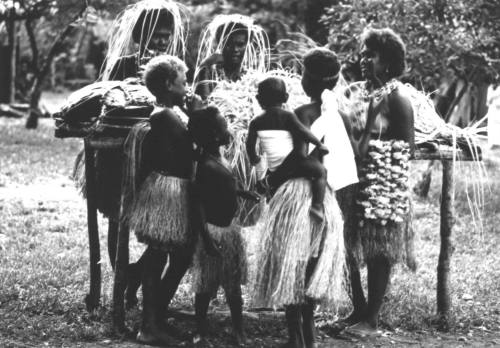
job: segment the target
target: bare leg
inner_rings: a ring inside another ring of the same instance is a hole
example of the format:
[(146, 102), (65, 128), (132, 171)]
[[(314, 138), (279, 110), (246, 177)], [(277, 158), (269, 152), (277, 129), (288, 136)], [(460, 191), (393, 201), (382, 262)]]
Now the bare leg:
[(327, 174), (326, 170), (320, 161), (312, 157), (307, 157), (301, 160), (300, 159), (295, 175), (299, 177), (311, 178), (312, 203), (311, 201), (310, 215), (313, 219), (320, 223), (324, 220), (324, 209), (323, 205), (327, 182)]
[(143, 307), (142, 316), (142, 323), (141, 328), (137, 336), (137, 340), (144, 343), (153, 344), (160, 343), (166, 345), (172, 345), (173, 341), (167, 334), (160, 329), (158, 313), (157, 309), (162, 295), (160, 291), (160, 278), (166, 258), (165, 252), (148, 247), (144, 254), (144, 268), (142, 274)]
[(324, 219), (324, 208), (323, 204), (325, 195), (326, 186), (327, 182), (326, 181), (326, 177), (322, 177), (311, 181), (313, 182), (311, 186), (312, 190), (312, 199), (310, 211), (310, 216), (318, 222), (322, 222)]
[(285, 307), (285, 312), (287, 325), (289, 334), (289, 338), (288, 342), (283, 347), (290, 348), (304, 348), (304, 337), (301, 318), (301, 306), (297, 305), (290, 305)]
[(131, 308), (137, 305), (138, 301), (137, 296), (137, 292), (141, 284), (141, 280), (145, 253), (143, 253), (138, 261), (134, 263), (129, 264), (128, 269), (128, 276), (126, 292), (125, 298), (126, 300), (126, 307)]
[(347, 264), (349, 273), (351, 293), (350, 295), (353, 306), (353, 310), (351, 314), (346, 318), (342, 320), (345, 325), (351, 325), (356, 323), (362, 320), (366, 310), (367, 305), (362, 286), (360, 272), (359, 267), (356, 261), (352, 255), (348, 251), (347, 256)]
[[(306, 303), (301, 306), (302, 316), (302, 322), (304, 341), (306, 348), (316, 348), (316, 330), (314, 320), (314, 308), (315, 304), (313, 298), (306, 297)], [(305, 280), (306, 284), (309, 283), (310, 278), (317, 264), (317, 258), (312, 258), (308, 263), (306, 270), (306, 276)]]
[(238, 345), (242, 344), (244, 343), (243, 318), (242, 313), (243, 307), (243, 303), (241, 291), (241, 287), (238, 283), (238, 285), (230, 288), (231, 289), (225, 288), (225, 292), (226, 300), (230, 308), (234, 337)]
[(372, 336), (377, 335), (378, 320), (378, 316), (383, 302), (383, 298), (389, 281), (391, 266), (389, 262), (386, 258), (381, 257), (371, 260), (368, 264), (368, 303), (365, 316), (363, 320), (347, 329), (349, 333), (352, 333), (359, 336)]
[[(165, 275), (163, 279), (161, 279), (161, 285), (160, 287), (162, 296), (160, 304), (158, 307), (160, 317), (164, 318), (168, 307), (178, 287), (180, 282), (191, 264), (192, 256), (192, 249), (183, 249), (170, 252), (169, 255), (169, 264)], [(162, 269), (165, 263), (162, 265)]]
[(207, 313), (210, 301), (210, 293), (199, 293), (195, 295), (195, 314), (197, 325), (198, 334), (203, 337), (207, 335), (208, 331)]
[(314, 320), (314, 305), (315, 307), (314, 301), (310, 298), (306, 298), (306, 304), (302, 305), (303, 334), (304, 338), (305, 346), (307, 348), (316, 348), (316, 330)]

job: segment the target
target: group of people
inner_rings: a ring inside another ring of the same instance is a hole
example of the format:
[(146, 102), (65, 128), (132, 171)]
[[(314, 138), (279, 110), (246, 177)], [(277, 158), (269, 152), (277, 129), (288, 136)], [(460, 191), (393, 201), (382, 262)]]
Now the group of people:
[[(288, 97), (286, 84), (278, 77), (269, 77), (259, 83), (254, 95), (264, 112), (253, 118), (248, 129), (246, 146), (248, 159), (253, 166), (264, 162), (268, 170), (258, 183), (257, 191), (265, 196), (245, 190), (231, 170), (220, 149), (232, 142), (226, 119), (217, 108), (203, 102), (220, 79), (238, 80), (251, 66), (248, 55), (256, 53), (251, 41), (264, 32), (247, 17), (235, 15), (218, 17), (213, 21), (220, 24), (213, 35), (219, 44), (209, 44), (215, 51), (199, 61), (195, 76), (198, 96), (188, 93), (186, 73), (188, 69), (182, 58), (185, 34), (179, 8), (171, 0), (144, 0), (121, 18), (134, 18), (131, 37), (140, 47), (137, 54), (109, 60), (105, 78), (121, 79), (141, 75), (144, 84), (156, 99), (157, 107), (147, 122), (135, 125), (126, 141), (134, 144), (129, 150), (141, 156), (124, 156), (140, 162), (134, 193), (121, 208), (120, 220), (148, 247), (139, 261), (129, 266), (127, 301), (133, 306), (138, 286), (143, 286), (142, 324), (136, 339), (145, 343), (172, 344), (173, 339), (164, 324), (167, 309), (185, 273), (191, 268), (198, 333), (203, 336), (208, 332), (207, 312), (210, 301), (222, 285), (231, 313), (234, 335), (239, 344), (244, 341), (242, 312), (243, 304), (241, 287), (247, 280), (248, 267), (240, 223), (237, 218), (238, 197), (255, 201), (267, 199), (267, 212), (261, 217), (255, 279), (249, 279), (252, 301), (259, 306), (285, 308), (289, 337), (286, 347), (315, 347), (314, 309), (319, 302), (334, 307), (339, 303), (347, 269), (350, 298), (353, 304), (352, 314), (339, 322), (347, 334), (358, 336), (377, 335), (378, 318), (393, 265), (402, 260), (413, 266), (411, 212), (407, 211), (402, 220), (379, 221), (366, 218), (359, 195), (362, 188), (370, 190), (370, 180), (364, 176), (373, 138), (392, 145), (395, 140), (407, 143), (410, 153), (414, 150), (413, 107), (397, 79), (405, 70), (405, 47), (399, 36), (390, 29), (366, 29), (361, 38), (361, 69), (364, 80), (342, 89), (337, 85), (342, 73), (341, 64), (334, 52), (324, 48), (311, 49), (303, 58), (302, 87), (311, 102), (294, 110), (285, 108)], [(360, 269), (364, 264), (368, 271), (368, 293), (366, 298), (361, 284)], [(179, 115), (180, 109), (188, 116), (187, 124)], [(260, 47), (263, 54), (269, 55), (268, 49)]]

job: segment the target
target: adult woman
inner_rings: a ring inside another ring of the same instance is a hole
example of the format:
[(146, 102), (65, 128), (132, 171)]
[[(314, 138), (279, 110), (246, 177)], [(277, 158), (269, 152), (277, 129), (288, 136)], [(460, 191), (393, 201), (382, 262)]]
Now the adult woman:
[(217, 15), (202, 32), (194, 77), (197, 93), (205, 99), (213, 89), (216, 82), (221, 80), (236, 81), (248, 70), (255, 70), (264, 72), (269, 69), (270, 57), (270, 50), (267, 35), (261, 27), (254, 24), (253, 19), (242, 15), (232, 14), (234, 15)]
[[(403, 85), (395, 79), (403, 73), (405, 66), (405, 47), (400, 37), (390, 29), (366, 29), (361, 38), (361, 70), (365, 81), (350, 88), (352, 105), (350, 116), (351, 133), (353, 140), (354, 149), (358, 157), (358, 165), (361, 173), (366, 172), (367, 161), (371, 155), (368, 151), (371, 140), (376, 139), (389, 144), (395, 141), (404, 141), (408, 146), (411, 153), (414, 149), (414, 123), (412, 106)], [(358, 214), (362, 227), (350, 224), (351, 229), (348, 233), (348, 241), (361, 241), (363, 256), (368, 268), (368, 299), (365, 303), (360, 282), (358, 266), (353, 264), (355, 253), (351, 252), (351, 284), (353, 292), (354, 312), (346, 322), (355, 324), (346, 329), (347, 333), (359, 336), (377, 335), (378, 316), (389, 279), (392, 266), (397, 262), (406, 260), (409, 265), (411, 261), (411, 245), (410, 212), (406, 211), (400, 220), (396, 219), (385, 221), (375, 218), (367, 218), (367, 211), (360, 207), (360, 211), (351, 211), (350, 214)], [(401, 195), (407, 202), (408, 194), (406, 189)], [(349, 247), (356, 249), (355, 243), (351, 243)], [(365, 183), (369, 181), (365, 176)]]
[[(123, 80), (130, 77), (139, 77), (140, 67), (153, 57), (160, 54), (167, 54), (176, 56), (183, 59), (185, 54), (185, 42), (187, 38), (187, 26), (186, 9), (179, 3), (169, 0), (142, 0), (126, 8), (116, 19), (111, 30), (109, 45), (102, 76), (102, 80)], [(134, 51), (129, 51), (132, 46)]]
[[(316, 136), (326, 142), (333, 141), (328, 146), (334, 159), (336, 173), (328, 174), (328, 182), (330, 186), (326, 191), (324, 203), (325, 215), (324, 223), (319, 225), (309, 218), (307, 201), (311, 199), (310, 183), (304, 178), (289, 180), (280, 186), (269, 203), (269, 211), (266, 215), (262, 224), (263, 234), (257, 261), (257, 273), (254, 299), (257, 304), (272, 307), (285, 306), (289, 338), (286, 347), (315, 347), (314, 306), (319, 302), (336, 304), (340, 296), (344, 262), (344, 246), (342, 217), (333, 191), (357, 180), (353, 156), (349, 159), (340, 161), (336, 151), (350, 150), (350, 144), (339, 114), (325, 113), (322, 107), (322, 94), (325, 89), (333, 88), (338, 81), (340, 65), (334, 52), (323, 49), (317, 49), (310, 52), (305, 56), (302, 83), (305, 92), (311, 99), (311, 103), (299, 107), (295, 112), (303, 124), (311, 129)], [(324, 132), (331, 119), (337, 117), (341, 125), (337, 129), (329, 128), (334, 134)], [(354, 175), (347, 179), (337, 174), (347, 171), (354, 166)], [(338, 146), (342, 130), (344, 134), (344, 146)]]

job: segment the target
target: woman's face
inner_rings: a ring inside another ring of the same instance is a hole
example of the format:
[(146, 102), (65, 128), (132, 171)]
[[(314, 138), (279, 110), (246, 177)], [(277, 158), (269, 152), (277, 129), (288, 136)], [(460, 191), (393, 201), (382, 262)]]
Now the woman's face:
[(245, 50), (247, 43), (247, 34), (243, 32), (237, 32), (230, 35), (223, 49), (223, 53), (224, 61), (236, 66), (242, 65), (241, 64), (244, 56)]
[(149, 41), (147, 48), (154, 51), (161, 52), (165, 52), (167, 49), (171, 39), (172, 35), (172, 29), (169, 25), (165, 24), (161, 25), (159, 24), (155, 28)]
[(364, 79), (369, 80), (380, 79), (386, 74), (387, 64), (383, 62), (378, 51), (373, 50), (369, 48), (363, 44), (361, 48), (361, 58), (360, 62), (361, 72)]

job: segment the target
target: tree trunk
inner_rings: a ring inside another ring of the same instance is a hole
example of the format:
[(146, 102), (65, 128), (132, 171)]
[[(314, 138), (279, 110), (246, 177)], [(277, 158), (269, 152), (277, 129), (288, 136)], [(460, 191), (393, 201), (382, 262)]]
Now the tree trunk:
[(326, 9), (334, 5), (338, 4), (338, 0), (306, 0), (306, 5), (305, 18), (304, 16), (306, 34), (310, 37), (317, 42), (322, 45), (326, 44), (328, 40), (328, 28), (320, 22), (321, 17), (326, 13)]
[(7, 69), (9, 73), (8, 80), (6, 84), (7, 88), (6, 98), (8, 103), (15, 103), (15, 89), (16, 67), (16, 44), (17, 28), (16, 23), (14, 18), (15, 10), (13, 9), (7, 19), (8, 45), (8, 55), (9, 63), (8, 61), (9, 68)]
[(2, 83), (2, 87), (0, 89), (0, 103), (10, 104), (10, 84), (9, 80), (11, 76), (10, 67), (10, 55), (11, 49), (7, 44), (5, 45), (1, 44), (0, 47), (0, 81), (4, 81), (6, 83)]
[(30, 97), (29, 108), (29, 112), (25, 127), (28, 129), (36, 129), (38, 125), (38, 120), (40, 115), (39, 104), (41, 96), (42, 90), (42, 82), (44, 82), (40, 79), (36, 81), (36, 86), (32, 90)]
[(28, 129), (32, 129), (37, 128), (39, 115), (40, 115), (39, 104), (42, 90), (43, 82), (50, 70), (50, 67), (59, 47), (70, 33), (73, 23), (82, 16), (87, 6), (84, 6), (78, 14), (73, 18), (62, 32), (61, 32), (52, 45), (49, 51), (42, 67), (36, 74), (34, 78), (30, 94), (30, 108), (25, 127)]

